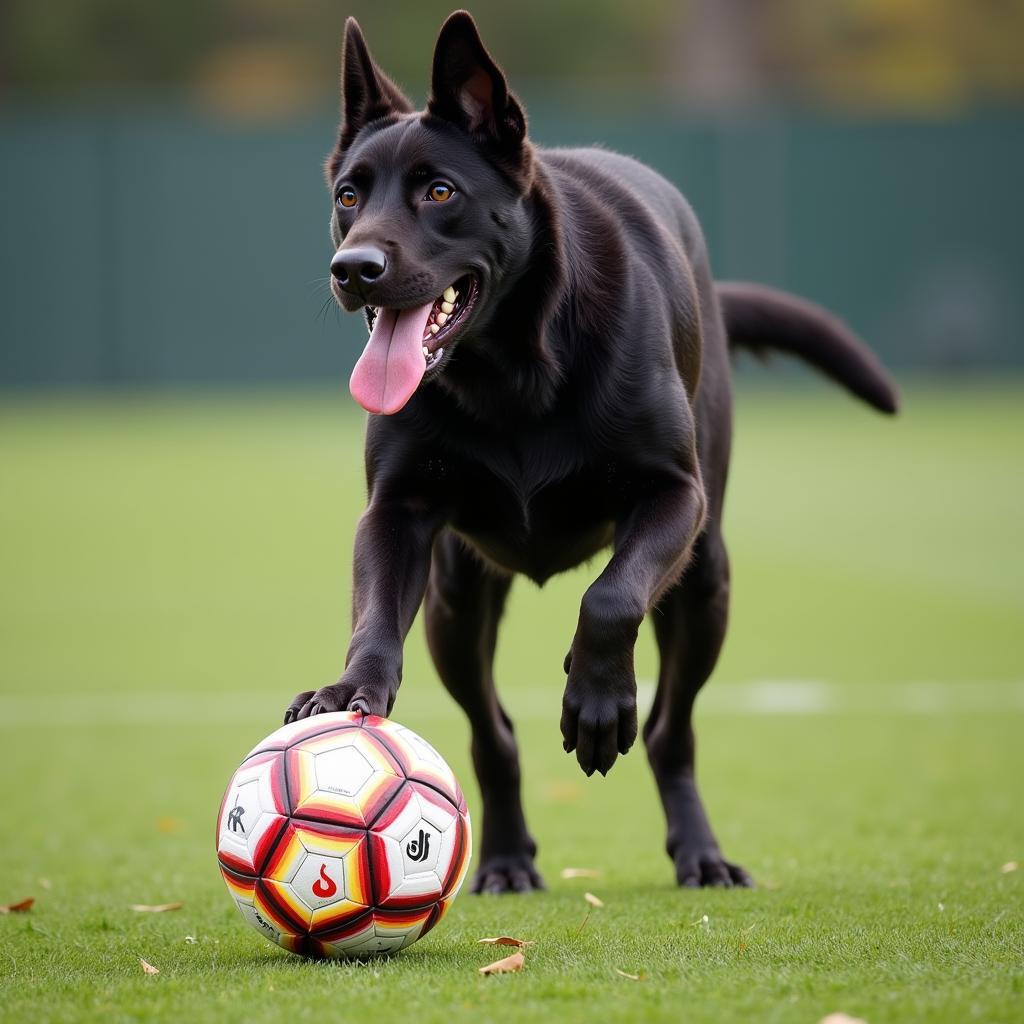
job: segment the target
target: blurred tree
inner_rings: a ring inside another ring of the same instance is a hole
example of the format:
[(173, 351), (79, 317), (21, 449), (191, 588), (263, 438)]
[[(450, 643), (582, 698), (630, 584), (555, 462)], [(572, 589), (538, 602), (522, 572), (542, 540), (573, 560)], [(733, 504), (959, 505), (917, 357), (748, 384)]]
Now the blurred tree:
[(771, 0), (775, 15), (765, 21), (771, 28), (781, 76), (791, 94), (845, 107), (877, 110), (892, 109), (935, 112), (980, 100), (1019, 101), (1024, 97), (1024, 60), (1020, 51), (1024, 35), (1024, 2), (1020, 0), (829, 0)]
[(181, 82), (191, 74), (202, 53), (223, 37), (219, 5), (201, 0), (176, 0), (172, 3), (141, 3), (136, 0), (1, 0), (0, 5), (0, 82), (8, 89), (46, 95), (109, 91), (137, 86), (166, 86)]
[(670, 90), (682, 100), (699, 107), (743, 106), (771, 92), (773, 78), (770, 54), (763, 19), (770, 14), (770, 6), (761, 0), (690, 0), (689, 4), (679, 5), (670, 21), (664, 36), (663, 56)]
[[(934, 110), (978, 100), (1024, 100), (1024, 0), (633, 0), (628, 5), (608, 0), (478, 0), (471, 5), (489, 45), (514, 74), (514, 84), (589, 97), (591, 102), (613, 103), (642, 91), (702, 105), (724, 106), (780, 99), (871, 109)], [(236, 113), (280, 113), (333, 101), (343, 17), (354, 13), (385, 67), (419, 100), (425, 95), (433, 39), (455, 0), (348, 0), (175, 0), (170, 4), (138, 0), (0, 0), (0, 85), (9, 93), (72, 96), (145, 88), (190, 90), (204, 103)]]

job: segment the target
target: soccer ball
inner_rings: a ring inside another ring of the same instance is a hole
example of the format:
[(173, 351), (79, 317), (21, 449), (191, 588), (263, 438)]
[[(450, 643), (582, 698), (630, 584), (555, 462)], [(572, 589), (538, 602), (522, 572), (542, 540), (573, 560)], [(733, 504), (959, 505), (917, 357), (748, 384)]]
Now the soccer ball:
[(442, 917), (460, 888), (468, 868), (471, 848), (470, 821), (463, 794), (449, 766), (433, 747), (414, 732), (384, 718), (341, 712), (316, 716), (281, 727), (253, 749), (233, 775), (221, 805), (217, 827), (217, 852), (221, 873), (243, 918), (267, 939), (296, 954), (342, 958), (395, 952), (423, 937)]

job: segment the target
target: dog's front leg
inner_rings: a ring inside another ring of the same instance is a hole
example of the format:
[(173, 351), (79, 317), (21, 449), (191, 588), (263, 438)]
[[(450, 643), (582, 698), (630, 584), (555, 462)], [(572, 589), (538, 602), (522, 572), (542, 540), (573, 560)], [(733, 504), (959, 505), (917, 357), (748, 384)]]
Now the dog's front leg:
[(615, 551), (606, 568), (586, 592), (582, 600), (576, 633), (564, 666), (568, 675), (560, 724), (566, 752), (575, 750), (578, 762), (588, 777), (596, 770), (605, 775), (620, 753), (626, 754), (637, 736), (636, 687), (634, 668), (634, 646), (641, 622), (660, 594), (679, 578), (704, 519), (705, 500), (699, 474), (682, 473), (647, 492), (616, 526)]
[(372, 501), (360, 520), (355, 539), (354, 568), (353, 631), (344, 671), (337, 683), (297, 695), (286, 711), (285, 723), (323, 712), (354, 710), (382, 716), (390, 713), (401, 681), (404, 642), (422, 599), (429, 573), (432, 543), (441, 524), (439, 518), (428, 513), (421, 502), (393, 501)]

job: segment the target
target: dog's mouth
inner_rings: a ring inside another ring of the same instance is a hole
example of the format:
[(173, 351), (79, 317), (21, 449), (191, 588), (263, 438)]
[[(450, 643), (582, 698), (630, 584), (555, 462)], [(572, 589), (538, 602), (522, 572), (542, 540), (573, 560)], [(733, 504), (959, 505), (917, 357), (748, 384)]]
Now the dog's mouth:
[(436, 373), (455, 343), (456, 337), (474, 308), (478, 294), (478, 284), (474, 275), (466, 275), (453, 282), (432, 302), (408, 309), (367, 306), (364, 311), (371, 336), (350, 378), (350, 390), (358, 402), (369, 412), (386, 415), (399, 411), (408, 401), (426, 375)]
[[(425, 376), (436, 369), (446, 354), (446, 343), (452, 339), (463, 324), (474, 306), (478, 291), (476, 279), (470, 274), (449, 285), (433, 302), (421, 340), (422, 353), (426, 361)], [(365, 306), (364, 312), (368, 328), (371, 334), (380, 311), (379, 307)]]

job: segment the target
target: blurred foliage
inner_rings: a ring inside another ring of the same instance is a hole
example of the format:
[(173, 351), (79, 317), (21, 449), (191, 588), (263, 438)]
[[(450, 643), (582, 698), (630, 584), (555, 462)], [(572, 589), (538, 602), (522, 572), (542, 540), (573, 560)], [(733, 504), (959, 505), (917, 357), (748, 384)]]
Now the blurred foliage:
[(1024, 3), (1019, 0), (777, 0), (772, 5), (785, 15), (774, 22), (776, 30), (772, 45), (781, 58), (784, 79), (799, 91), (811, 92), (845, 106), (919, 108), (960, 106), (972, 100), (1020, 100), (1024, 95), (1024, 61), (1020, 47), (1024, 36)]
[[(642, 91), (702, 106), (743, 105), (777, 99), (856, 109), (937, 111), (978, 101), (1020, 101), (1024, 96), (1024, 64), (1019, 55), (1024, 33), (1024, 0), (633, 0), (629, 5), (603, 0), (522, 0), (518, 3), (478, 0), (470, 5), (492, 50), (524, 81), (554, 93), (581, 93), (612, 103), (616, 95)], [(330, 99), (344, 16), (356, 15), (384, 66), (419, 99), (425, 94), (431, 46), (453, 0), (381, 4), (365, 0), (180, 0), (0, 0), (0, 87), (5, 93), (65, 99), (115, 94), (125, 98), (145, 90), (185, 91), (204, 105), (247, 114), (281, 113), (321, 105)]]

